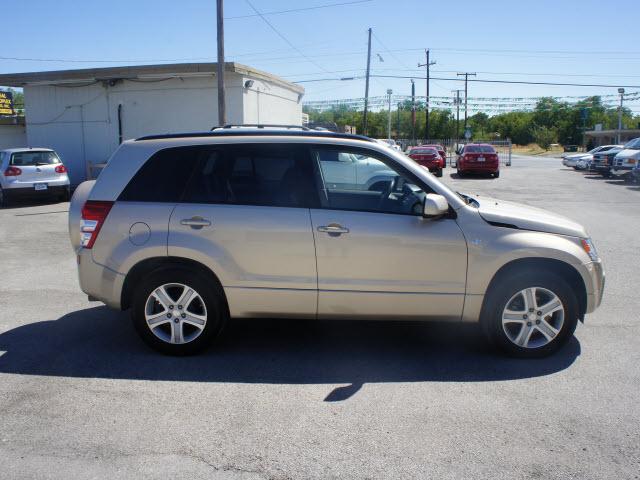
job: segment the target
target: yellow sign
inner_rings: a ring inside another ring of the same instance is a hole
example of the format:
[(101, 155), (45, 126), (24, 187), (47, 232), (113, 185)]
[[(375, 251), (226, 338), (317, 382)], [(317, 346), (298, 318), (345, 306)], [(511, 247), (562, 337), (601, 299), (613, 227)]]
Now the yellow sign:
[(14, 115), (15, 113), (13, 107), (13, 96), (11, 92), (0, 91), (0, 115)]

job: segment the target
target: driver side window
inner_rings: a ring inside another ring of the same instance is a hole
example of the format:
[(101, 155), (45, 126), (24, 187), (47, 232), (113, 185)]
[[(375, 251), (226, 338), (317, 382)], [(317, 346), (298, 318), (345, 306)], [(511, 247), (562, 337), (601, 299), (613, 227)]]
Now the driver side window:
[(350, 210), (370, 212), (412, 215), (421, 215), (425, 192), (412, 181), (396, 170), (395, 166), (390, 166), (379, 159), (362, 152), (336, 148), (326, 147), (312, 149), (312, 156), (318, 165), (321, 203), (324, 208), (338, 210)]

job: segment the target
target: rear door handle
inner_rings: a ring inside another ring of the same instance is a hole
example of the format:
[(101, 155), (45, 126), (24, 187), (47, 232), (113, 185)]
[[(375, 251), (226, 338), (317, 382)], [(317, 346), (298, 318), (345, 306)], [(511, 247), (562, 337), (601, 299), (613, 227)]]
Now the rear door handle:
[(198, 216), (193, 217), (188, 219), (182, 219), (180, 222), (181, 225), (190, 226), (195, 229), (199, 229), (206, 226), (210, 226), (211, 222), (208, 220)]
[(331, 224), (324, 226), (320, 226), (316, 229), (320, 232), (336, 235), (344, 234), (349, 233), (349, 229), (342, 226), (338, 224), (332, 223)]

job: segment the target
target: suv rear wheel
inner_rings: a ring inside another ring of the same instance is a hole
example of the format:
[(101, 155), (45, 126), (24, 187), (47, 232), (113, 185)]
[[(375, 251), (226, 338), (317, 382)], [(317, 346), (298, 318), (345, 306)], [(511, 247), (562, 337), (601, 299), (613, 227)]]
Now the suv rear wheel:
[(199, 274), (183, 269), (177, 268), (156, 271), (145, 278), (135, 290), (132, 307), (132, 318), (135, 328), (146, 343), (156, 350), (169, 355), (187, 355), (197, 353), (208, 346), (222, 329), (226, 320), (223, 296), (222, 292), (211, 286), (211, 282)]
[(481, 323), (489, 340), (508, 354), (518, 357), (542, 357), (552, 354), (570, 339), (576, 328), (578, 316), (578, 303), (571, 287), (562, 277), (551, 272), (515, 274), (505, 277), (495, 284), (489, 293), (481, 317)]

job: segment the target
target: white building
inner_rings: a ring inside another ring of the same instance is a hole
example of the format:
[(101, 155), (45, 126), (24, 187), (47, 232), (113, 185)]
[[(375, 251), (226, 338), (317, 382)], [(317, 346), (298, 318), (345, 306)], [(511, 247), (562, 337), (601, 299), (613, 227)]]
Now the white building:
[[(94, 166), (105, 163), (122, 140), (153, 134), (209, 130), (218, 123), (216, 63), (199, 63), (105, 68), (12, 74), (0, 74), (0, 86), (24, 88), (26, 125), (26, 145), (14, 145), (54, 148), (70, 170), (72, 183), (76, 184), (92, 176)], [(225, 78), (227, 122), (231, 124), (279, 124), (300, 125), (302, 120), (302, 104), (303, 88), (280, 78), (236, 63), (225, 63)]]

